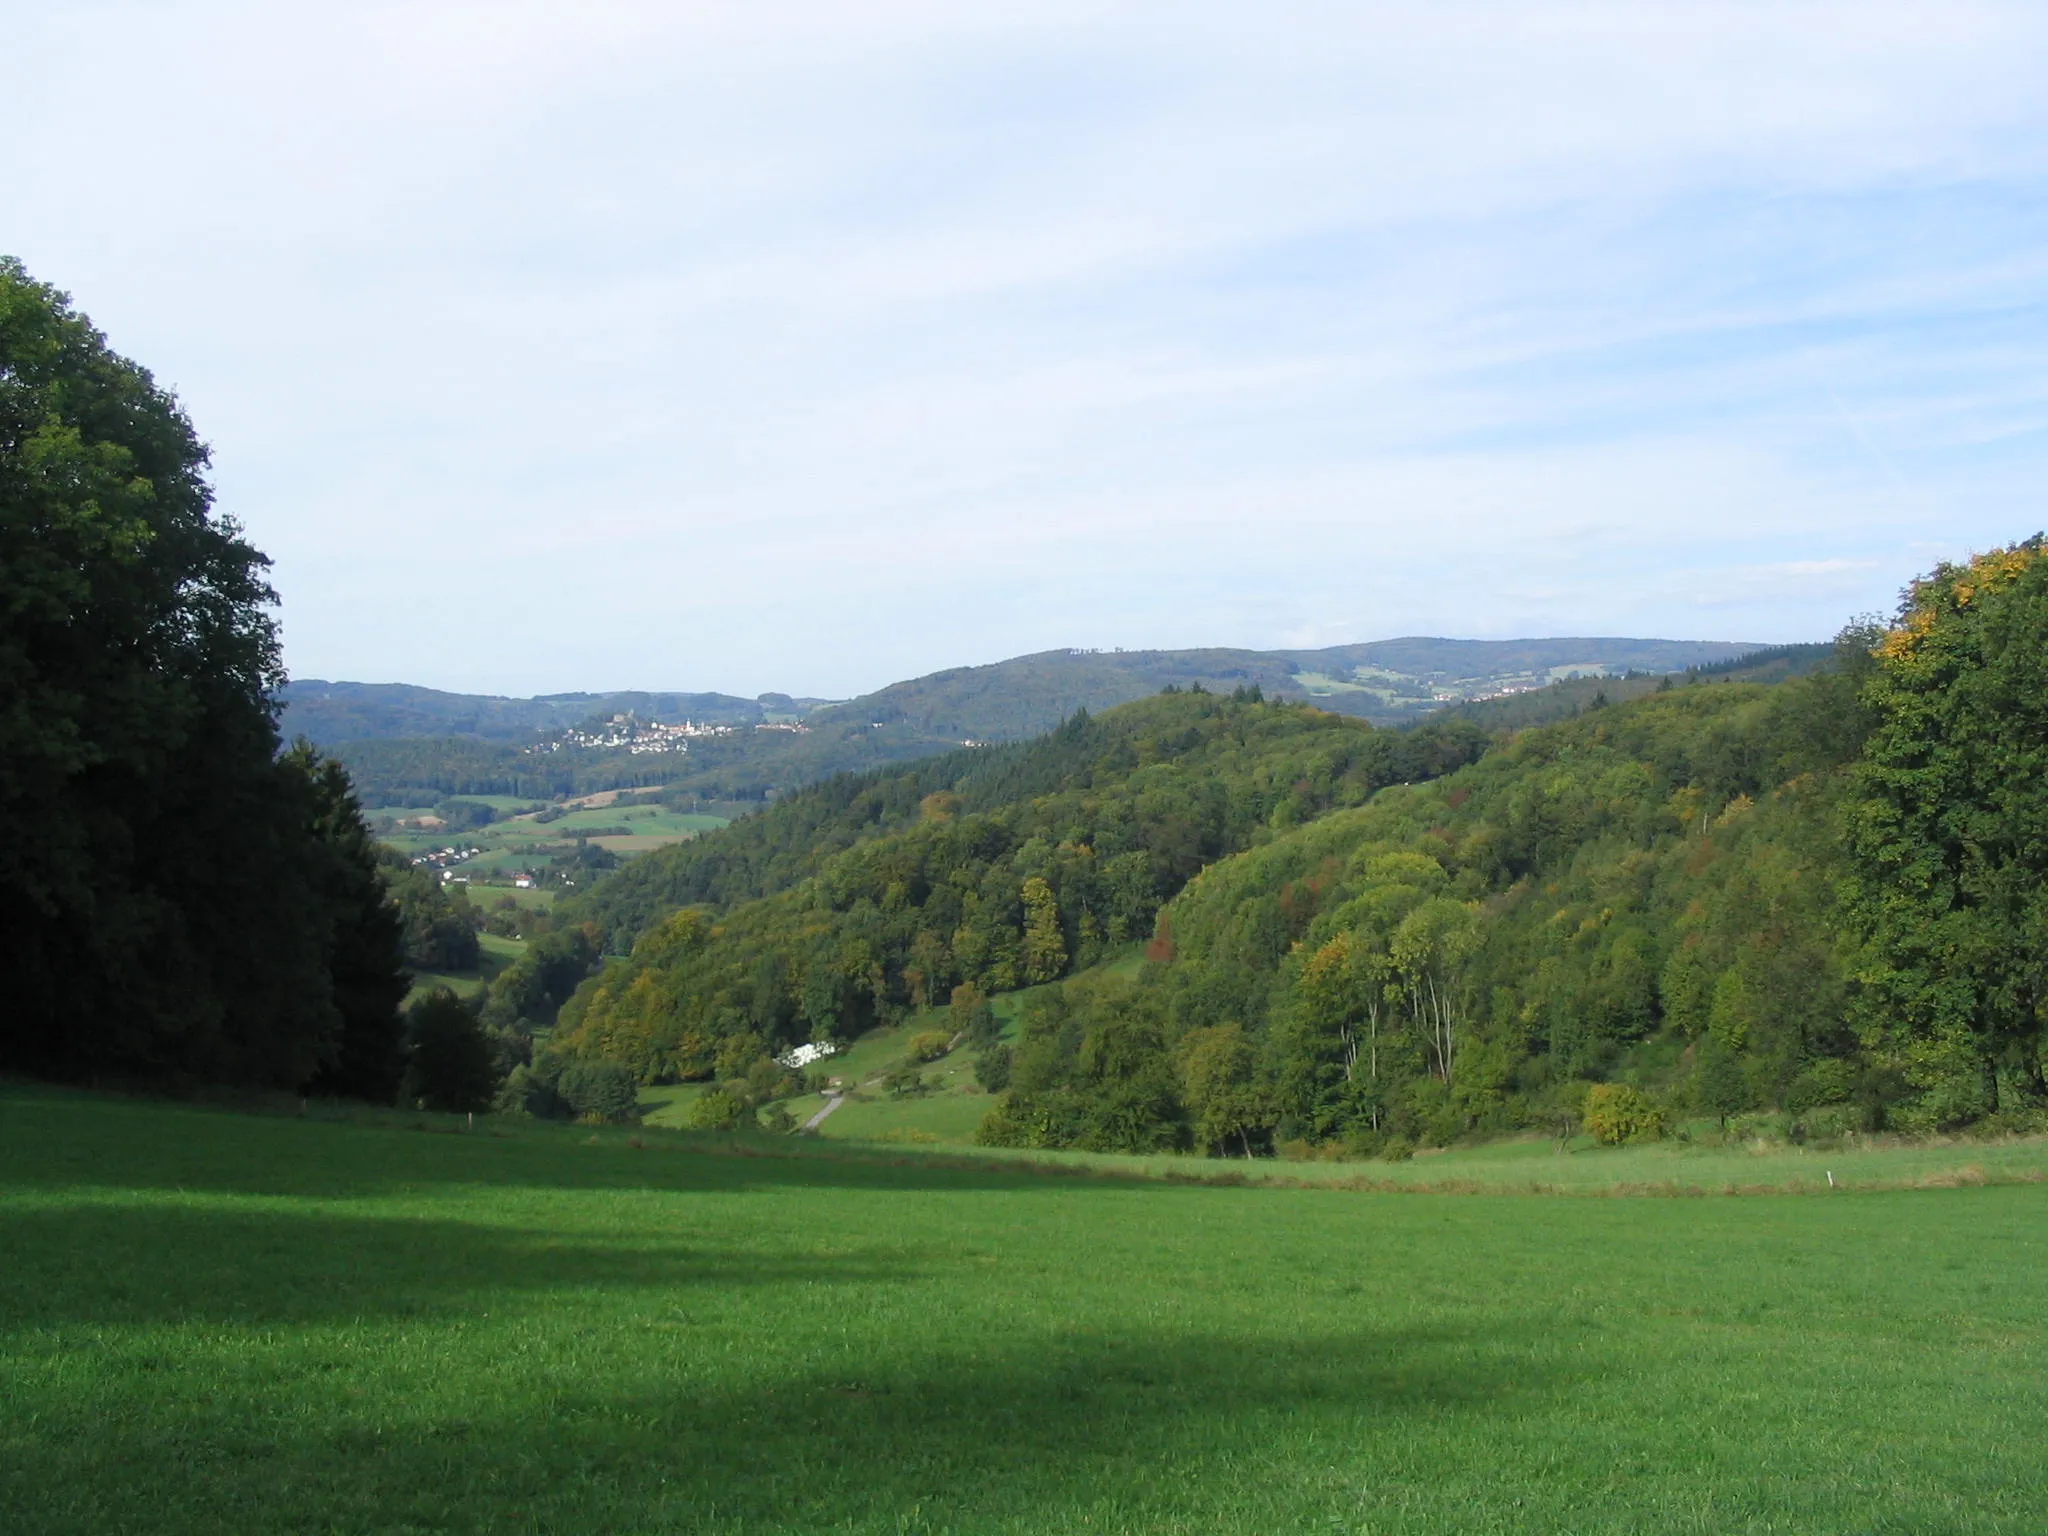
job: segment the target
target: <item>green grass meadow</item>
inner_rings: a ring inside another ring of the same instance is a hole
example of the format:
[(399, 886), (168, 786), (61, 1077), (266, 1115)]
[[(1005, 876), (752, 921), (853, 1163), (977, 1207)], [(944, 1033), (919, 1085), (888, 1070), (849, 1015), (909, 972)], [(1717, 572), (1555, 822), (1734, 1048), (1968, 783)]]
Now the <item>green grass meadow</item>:
[(2048, 1504), (2048, 1186), (2022, 1182), (1887, 1192), (1688, 1199), (1396, 1194), (1039, 1172), (918, 1151), (404, 1116), (264, 1116), (11, 1086), (0, 1097), (0, 1527), (43, 1535), (94, 1532), (2040, 1532)]
[(464, 997), (474, 997), (482, 993), (496, 976), (515, 961), (527, 949), (524, 941), (487, 933), (478, 934), (479, 966), (475, 972), (460, 972), (423, 970), (413, 973), (413, 984), (408, 1001), (436, 987), (445, 987)]

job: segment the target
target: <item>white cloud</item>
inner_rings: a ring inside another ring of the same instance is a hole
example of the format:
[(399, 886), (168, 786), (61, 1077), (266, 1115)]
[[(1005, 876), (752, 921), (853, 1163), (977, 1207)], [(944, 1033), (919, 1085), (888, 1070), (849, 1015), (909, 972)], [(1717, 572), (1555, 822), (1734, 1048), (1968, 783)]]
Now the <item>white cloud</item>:
[(2048, 215), (2048, 11), (2026, 4), (1122, 6), (404, 4), (328, 9), (202, 3), (33, 7), (1, 0), (0, 89), (39, 130), (0, 143), (0, 245), (75, 293), (118, 344), (179, 386), (216, 446), (223, 499), (276, 556), (294, 670), (524, 690), (620, 684), (846, 692), (913, 671), (1062, 644), (1275, 643), (1396, 633), (1657, 632), (1773, 639), (1825, 633), (1938, 555), (2019, 535), (2048, 451)]

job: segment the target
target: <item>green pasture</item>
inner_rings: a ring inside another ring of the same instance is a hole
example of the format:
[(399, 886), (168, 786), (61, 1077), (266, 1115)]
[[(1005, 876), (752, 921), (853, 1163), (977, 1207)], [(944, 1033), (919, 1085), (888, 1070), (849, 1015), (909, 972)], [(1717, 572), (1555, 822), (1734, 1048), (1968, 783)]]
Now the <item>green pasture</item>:
[(372, 808), (364, 811), (365, 820), (373, 826), (392, 823), (399, 820), (414, 819), (435, 814), (435, 807), (431, 805), (405, 807), (389, 806)]
[[(631, 857), (728, 825), (726, 818), (706, 813), (676, 813), (659, 806), (579, 808), (546, 823), (524, 815), (461, 832), (384, 831), (380, 839), (410, 857), (451, 845), (483, 851), (456, 867), (456, 873), (469, 878), (474, 899), (488, 902), (500, 887), (492, 882), (509, 880), (515, 871), (547, 867), (581, 835), (621, 857)], [(514, 809), (532, 802), (503, 797), (471, 797)], [(589, 837), (592, 832), (624, 828), (623, 834)]]
[(621, 857), (648, 852), (686, 839), (691, 834), (636, 833), (622, 836), (607, 835), (590, 837), (589, 841)]
[(1693, 1200), (1454, 1196), (1196, 1185), (1026, 1171), (899, 1147), (865, 1153), (808, 1139), (718, 1138), (399, 1115), (269, 1117), (15, 1088), (0, 1089), (0, 1494), (5, 1528), (47, 1536), (142, 1532), (1496, 1533), (2037, 1533), (2048, 1490), (2038, 1439), (2048, 1402), (2048, 1188), (2035, 1185)]
[(1295, 674), (1294, 681), (1312, 696), (1354, 692), (1370, 693), (1383, 698), (1389, 696), (1389, 690), (1379, 688), (1351, 679), (1313, 671), (1300, 671)]
[[(1577, 1135), (1563, 1144), (1537, 1137), (1422, 1153), (1402, 1162), (1211, 1158), (1187, 1154), (1122, 1155), (1039, 1150), (1019, 1151), (950, 1145), (944, 1151), (952, 1160), (1002, 1162), (1023, 1158), (1046, 1169), (1183, 1182), (1419, 1194), (1715, 1196), (1866, 1193), (2020, 1183), (2048, 1186), (2048, 1138), (2036, 1136), (1990, 1140), (1857, 1138), (1830, 1146), (1801, 1147), (1774, 1138), (1711, 1144), (1672, 1140), (1637, 1146), (1603, 1147)], [(876, 1115), (870, 1139), (915, 1140), (880, 1135), (892, 1125)], [(851, 1103), (833, 1117), (853, 1112)]]
[(419, 971), (415, 973), (413, 986), (408, 1001), (437, 986), (444, 986), (461, 996), (469, 997), (481, 993), (496, 976), (527, 949), (524, 941), (483, 933), (478, 935), (480, 967), (476, 972)]
[(545, 887), (479, 886), (473, 884), (468, 894), (473, 904), (488, 912), (507, 899), (519, 908), (544, 912), (552, 907), (556, 894), (554, 890)]
[[(863, 1090), (854, 1094), (817, 1127), (817, 1135), (833, 1140), (890, 1143), (965, 1145), (972, 1142), (975, 1130), (995, 1100), (971, 1087), (971, 1075), (968, 1088), (959, 1092), (941, 1092), (899, 1099)], [(805, 1120), (823, 1105), (823, 1099), (809, 1098), (790, 1102), (791, 1113)]]
[(482, 830), (494, 832), (502, 828), (523, 828), (525, 835), (560, 839), (602, 828), (627, 827), (637, 836), (656, 836), (677, 840), (729, 825), (728, 819), (705, 813), (672, 811), (660, 806), (613, 806), (575, 809), (546, 822), (524, 817), (505, 823), (495, 823)]
[(705, 1081), (641, 1088), (638, 1103), (644, 1125), (674, 1129), (683, 1128), (690, 1105), (713, 1085)]

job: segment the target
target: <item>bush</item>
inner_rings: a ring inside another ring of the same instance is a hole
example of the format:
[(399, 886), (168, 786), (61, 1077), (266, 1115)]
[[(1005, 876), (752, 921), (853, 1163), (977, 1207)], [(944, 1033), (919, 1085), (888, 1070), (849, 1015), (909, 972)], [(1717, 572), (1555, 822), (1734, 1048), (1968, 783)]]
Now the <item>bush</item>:
[(686, 1126), (691, 1129), (724, 1131), (736, 1128), (744, 1109), (742, 1101), (722, 1088), (714, 1088), (703, 1094), (692, 1103), (685, 1119)]
[(1009, 1087), (1012, 1075), (1013, 1051), (1008, 1045), (998, 1044), (983, 1051), (975, 1058), (974, 1073), (976, 1082), (989, 1093), (1001, 1093)]
[(470, 1006), (446, 987), (436, 987), (409, 1009), (406, 1022), (406, 1066), (401, 1089), (401, 1100), (427, 1109), (458, 1113), (491, 1108), (495, 1086), (492, 1045)]
[(745, 1097), (750, 1104), (760, 1105), (791, 1096), (801, 1091), (802, 1083), (800, 1076), (764, 1055), (749, 1066), (743, 1080)]
[(640, 1117), (638, 1106), (638, 1082), (631, 1070), (620, 1064), (608, 1061), (580, 1061), (566, 1068), (561, 1075), (557, 1089), (578, 1119), (613, 1124), (637, 1123)]
[(991, 1046), (1001, 1039), (1002, 1027), (985, 995), (970, 983), (962, 983), (953, 989), (948, 1011), (953, 1031), (964, 1034), (969, 1045), (976, 1048)]
[(903, 1067), (890, 1072), (881, 1079), (882, 1085), (891, 1098), (919, 1097), (928, 1090), (919, 1071), (911, 1067)]
[(1413, 1157), (1415, 1149), (1414, 1143), (1404, 1136), (1394, 1135), (1386, 1138), (1380, 1145), (1379, 1155), (1382, 1160), (1390, 1162), (1399, 1162), (1408, 1160)]
[(1703, 1112), (1715, 1116), (1725, 1130), (1730, 1117), (1755, 1107), (1753, 1097), (1739, 1058), (1709, 1035), (1700, 1045), (1693, 1076), (1693, 1095), (1696, 1106)]
[(908, 1043), (908, 1049), (911, 1060), (921, 1064), (935, 1061), (947, 1054), (950, 1049), (952, 1036), (942, 1031), (925, 1031), (912, 1036)]
[(1857, 1085), (1857, 1070), (1851, 1062), (1838, 1059), (1818, 1059), (1808, 1063), (1785, 1091), (1785, 1108), (1795, 1112), (1848, 1102), (1854, 1095)]
[(552, 1119), (572, 1118), (575, 1110), (559, 1092), (554, 1082), (531, 1066), (519, 1065), (508, 1073), (494, 1097), (493, 1108), (496, 1113)]
[(1625, 1084), (1595, 1084), (1587, 1093), (1584, 1116), (1586, 1129), (1599, 1143), (1611, 1145), (1659, 1140), (1664, 1134), (1663, 1112), (1639, 1091)]
[(771, 1105), (757, 1116), (757, 1123), (761, 1129), (776, 1134), (787, 1134), (797, 1129), (797, 1121), (783, 1104), (778, 1102)]

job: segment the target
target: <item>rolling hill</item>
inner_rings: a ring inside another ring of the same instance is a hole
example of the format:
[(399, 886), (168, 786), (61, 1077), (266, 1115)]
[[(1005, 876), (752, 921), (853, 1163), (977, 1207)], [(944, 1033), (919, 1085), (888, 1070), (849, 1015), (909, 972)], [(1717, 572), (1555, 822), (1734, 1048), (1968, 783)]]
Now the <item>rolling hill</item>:
[(1264, 651), (1226, 648), (1121, 651), (1057, 650), (931, 673), (842, 702), (769, 693), (753, 699), (713, 692), (577, 692), (522, 698), (452, 693), (408, 684), (294, 680), (281, 693), (286, 735), (304, 733), (320, 744), (370, 739), (462, 736), (522, 743), (627, 711), (650, 723), (689, 720), (742, 726), (805, 720), (815, 725), (903, 721), (943, 739), (1020, 739), (1049, 728), (1079, 708), (1099, 710), (1176, 685), (1221, 691), (1256, 684), (1269, 696), (1314, 699), (1326, 708), (1391, 724), (1448, 703), (1538, 687), (1565, 677), (1674, 672), (1722, 664), (1759, 650), (1754, 644), (1601, 637), (1491, 641), (1411, 637), (1321, 649)]
[[(1267, 698), (1303, 701), (1380, 724), (1406, 724), (1443, 708), (1520, 699), (1566, 679), (1598, 680), (1727, 667), (1758, 651), (1745, 643), (1594, 637), (1485, 641), (1411, 637), (1320, 649), (1269, 651), (1221, 648), (1124, 651), (1059, 650), (937, 672), (838, 702), (773, 693), (750, 699), (718, 693), (652, 692), (569, 693), (525, 699), (455, 694), (402, 684), (295, 681), (280, 695), (286, 736), (304, 734), (345, 761), (371, 804), (430, 804), (446, 794), (510, 794), (545, 798), (617, 787), (666, 786), (680, 795), (712, 800), (761, 800), (839, 772), (865, 770), (974, 744), (1029, 739), (1082, 709), (1097, 711), (1175, 687), (1222, 692), (1255, 687)], [(662, 753), (561, 746), (572, 729), (628, 712), (645, 724), (694, 721), (733, 728)]]

